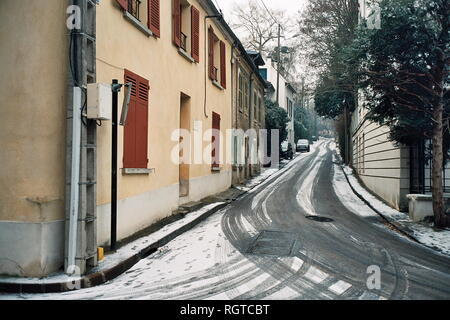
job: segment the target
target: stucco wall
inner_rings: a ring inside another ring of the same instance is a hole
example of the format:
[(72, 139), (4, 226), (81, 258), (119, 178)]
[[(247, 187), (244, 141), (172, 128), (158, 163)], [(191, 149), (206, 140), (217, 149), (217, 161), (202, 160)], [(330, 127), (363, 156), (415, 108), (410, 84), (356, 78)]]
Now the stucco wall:
[[(0, 79), (0, 164), (0, 245), (0, 273), (18, 275), (39, 276), (45, 273), (54, 271), (63, 260), (64, 230), (61, 226), (64, 219), (65, 165), (65, 135), (67, 59), (68, 55), (67, 42), (66, 14), (67, 2), (59, 0), (1, 0), (0, 5), (0, 56), (2, 75)], [(16, 263), (15, 269), (10, 267)]]
[[(225, 163), (221, 169), (221, 174), (212, 174), (210, 164), (190, 165), (189, 175), (193, 182), (203, 178), (207, 183), (191, 185), (191, 195), (186, 198), (179, 199), (177, 186), (179, 182), (179, 166), (171, 161), (171, 153), (178, 143), (171, 141), (172, 132), (180, 127), (180, 93), (190, 97), (191, 112), (190, 127), (194, 129), (194, 121), (200, 121), (204, 131), (212, 128), (212, 111), (221, 115), (221, 130), (231, 129), (231, 89), (222, 90), (213, 85), (210, 79), (206, 77), (206, 117), (204, 113), (205, 89), (205, 61), (207, 64), (207, 51), (205, 47), (205, 19), (206, 13), (196, 1), (190, 1), (200, 12), (200, 64), (192, 63), (178, 53), (178, 49), (172, 44), (172, 8), (171, 1), (161, 1), (161, 38), (148, 37), (126, 19), (114, 1), (102, 1), (97, 10), (97, 81), (108, 83), (113, 79), (123, 80), (125, 68), (149, 80), (150, 87), (149, 96), (148, 154), (149, 168), (155, 170), (149, 175), (127, 176), (119, 174), (119, 201), (136, 202), (132, 207), (136, 211), (130, 214), (134, 222), (127, 223), (127, 219), (119, 220), (118, 233), (121, 238), (128, 236), (166, 216), (181, 203), (199, 198), (194, 192), (201, 195), (224, 190), (231, 184), (231, 166)], [(110, 202), (110, 172), (111, 122), (104, 122), (102, 127), (98, 129), (98, 207), (103, 212)], [(226, 43), (227, 67), (227, 85), (231, 88), (231, 46), (212, 19), (207, 19), (207, 25), (213, 24), (216, 35)], [(159, 196), (165, 201), (165, 211), (157, 210), (149, 197), (145, 202), (145, 195), (153, 194), (162, 188), (169, 191)], [(119, 165), (122, 169), (123, 145), (123, 128), (119, 128)], [(104, 229), (103, 223), (108, 224), (108, 213), (98, 223), (99, 230)], [(222, 138), (222, 155), (226, 156), (226, 138)], [(204, 148), (211, 143), (208, 137), (203, 143)], [(210, 183), (216, 184), (219, 188), (211, 188)], [(223, 183), (223, 175), (230, 178)], [(99, 241), (104, 242), (105, 238), (100, 236)], [(119, 102), (124, 97), (120, 93)], [(127, 211), (118, 214), (128, 215)], [(136, 226), (131, 229), (129, 224)]]

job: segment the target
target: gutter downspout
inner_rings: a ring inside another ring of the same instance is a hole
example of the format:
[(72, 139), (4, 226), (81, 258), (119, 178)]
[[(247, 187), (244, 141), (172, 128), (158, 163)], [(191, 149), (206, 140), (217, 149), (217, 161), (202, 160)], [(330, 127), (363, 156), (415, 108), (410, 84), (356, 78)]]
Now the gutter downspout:
[(77, 40), (75, 39), (74, 30), (69, 34), (69, 80), (68, 84), (69, 102), (68, 118), (73, 118), (71, 123), (67, 123), (71, 131), (67, 132), (66, 160), (70, 162), (70, 181), (68, 176), (66, 180), (70, 185), (69, 187), (70, 191), (66, 193), (69, 199), (69, 203), (67, 207), (67, 211), (68, 226), (66, 221), (67, 237), (66, 244), (67, 256), (67, 260), (65, 264), (65, 272), (69, 275), (76, 275), (81, 272), (77, 268), (76, 260), (77, 248), (77, 242), (79, 207), (79, 196), (81, 141), (81, 126), (82, 90), (79, 86), (78, 76), (79, 72), (77, 64), (78, 54), (78, 49)]

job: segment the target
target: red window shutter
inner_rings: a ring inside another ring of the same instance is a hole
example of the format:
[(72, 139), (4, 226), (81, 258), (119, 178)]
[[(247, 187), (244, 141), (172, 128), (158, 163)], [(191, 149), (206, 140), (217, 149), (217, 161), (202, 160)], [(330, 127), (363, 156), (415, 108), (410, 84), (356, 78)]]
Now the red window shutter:
[(199, 50), (200, 42), (200, 15), (198, 9), (196, 9), (193, 5), (191, 8), (191, 55), (194, 60), (198, 63), (200, 60), (199, 58), (200, 54), (200, 48)]
[(217, 169), (220, 165), (220, 135), (221, 119), (219, 114), (213, 112), (212, 123), (213, 134), (212, 135), (212, 154), (211, 152), (212, 160), (212, 167)]
[(226, 76), (227, 78), (226, 71), (226, 47), (224, 42), (220, 41), (220, 64), (221, 82), (221, 86), (224, 88), (226, 88), (227, 83), (226, 82)]
[(123, 10), (127, 11), (128, 9), (128, 1), (126, 0), (116, 0), (116, 1)]
[(181, 7), (180, 0), (172, 0), (173, 7), (172, 10), (172, 15), (173, 35), (173, 43), (178, 47), (182, 46), (181, 45)]
[(160, 0), (148, 0), (148, 26), (150, 30), (151, 30), (155, 37), (160, 37)]
[(148, 98), (149, 84), (147, 80), (127, 70), (125, 72), (125, 82), (129, 82), (133, 83), (127, 121), (124, 130), (124, 149), (123, 164), (124, 168), (147, 168), (148, 164)]
[(136, 105), (136, 168), (148, 168), (148, 97), (149, 85), (147, 80), (141, 78), (139, 84), (139, 88), (138, 101)]
[(210, 79), (215, 80), (214, 59), (214, 46), (215, 36), (214, 32), (212, 28), (209, 28), (208, 33), (208, 43), (209, 69), (209, 75)]

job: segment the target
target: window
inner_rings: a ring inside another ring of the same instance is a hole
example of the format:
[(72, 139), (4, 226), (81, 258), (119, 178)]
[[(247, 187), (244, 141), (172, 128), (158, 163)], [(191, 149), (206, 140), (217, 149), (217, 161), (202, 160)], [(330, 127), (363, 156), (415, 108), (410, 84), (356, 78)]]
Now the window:
[(132, 83), (133, 85), (131, 92), (131, 96), (127, 120), (124, 130), (124, 139), (123, 166), (127, 169), (147, 169), (148, 163), (148, 112), (149, 90), (149, 81), (127, 70), (125, 70), (125, 83)]
[(267, 80), (267, 68), (262, 68), (258, 70), (260, 71), (259, 72), (261, 76), (264, 80)]
[(239, 76), (238, 101), (239, 111), (247, 114), (249, 106), (249, 83), (248, 76), (243, 70), (239, 69)]
[(155, 37), (160, 37), (160, 0), (148, 0), (148, 26), (150, 30), (151, 30)]
[(238, 82), (238, 104), (239, 110), (240, 112), (244, 112), (244, 84), (246, 81), (244, 74), (241, 69), (240, 71), (239, 69)]
[(213, 111), (212, 124), (212, 128), (213, 130), (211, 144), (212, 142), (212, 150), (211, 154), (212, 160), (212, 168), (214, 169), (218, 169), (220, 165), (220, 143), (221, 143), (220, 139), (221, 119), (220, 115), (214, 112)]
[(140, 12), (141, 0), (128, 0), (128, 12), (133, 15), (133, 16), (139, 20), (140, 20)]
[(286, 103), (288, 115), (291, 120), (293, 117), (293, 103), (288, 97), (287, 100), (287, 105)]
[(145, 28), (145, 25), (147, 25), (148, 29), (152, 32), (155, 37), (160, 37), (160, 0), (116, 0), (122, 10), (127, 12), (137, 20), (139, 25)]
[(220, 82), (221, 87), (225, 89), (227, 84), (226, 81), (226, 47), (225, 43), (218, 38), (214, 32), (213, 28), (211, 26), (208, 31), (208, 46), (209, 68), (209, 75), (210, 79), (216, 82)]
[(200, 54), (199, 50), (200, 42), (200, 14), (198, 9), (193, 6), (191, 6), (187, 0), (172, 0), (172, 10), (173, 12), (172, 17), (173, 43), (182, 51), (190, 55), (195, 62), (199, 62), (199, 58)]

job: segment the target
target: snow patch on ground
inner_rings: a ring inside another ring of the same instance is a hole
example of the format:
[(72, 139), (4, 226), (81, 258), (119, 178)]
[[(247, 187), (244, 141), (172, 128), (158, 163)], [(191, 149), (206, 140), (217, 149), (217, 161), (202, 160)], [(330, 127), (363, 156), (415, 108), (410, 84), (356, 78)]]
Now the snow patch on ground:
[[(149, 235), (134, 241), (122, 247), (114, 253), (106, 255), (104, 259), (100, 261), (97, 267), (91, 271), (93, 273), (110, 269), (119, 263), (126, 260), (152, 244), (174, 232), (178, 229), (196, 219), (210, 210), (211, 210), (224, 203), (225, 202), (219, 202), (210, 204), (194, 212), (189, 213), (186, 217), (166, 226), (159, 230)], [(31, 283), (29, 284), (57, 283), (69, 281), (76, 281), (80, 279), (80, 277), (70, 277), (62, 272), (42, 279), (36, 278), (26, 278), (26, 279), (14, 277), (1, 277), (0, 280), (5, 283)]]
[[(353, 212), (364, 217), (375, 216), (379, 215), (367, 206), (363, 201), (356, 196), (346, 180), (343, 170), (344, 170), (352, 187), (367, 201), (388, 220), (399, 225), (405, 230), (409, 230), (413, 237), (424, 245), (437, 250), (446, 255), (450, 255), (450, 229), (435, 231), (432, 226), (424, 222), (420, 223), (414, 223), (407, 214), (398, 211), (390, 207), (367, 191), (358, 181), (354, 173), (352, 168), (348, 167), (341, 168), (339, 165), (335, 164), (334, 169), (334, 174), (333, 185), (336, 193), (344, 205)], [(334, 156), (334, 162), (337, 163), (340, 159)]]

